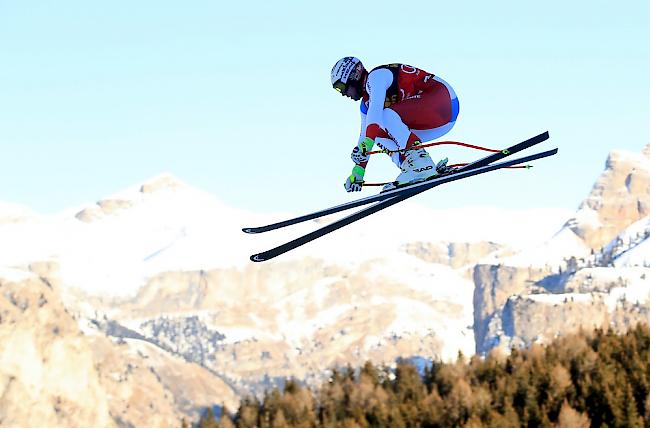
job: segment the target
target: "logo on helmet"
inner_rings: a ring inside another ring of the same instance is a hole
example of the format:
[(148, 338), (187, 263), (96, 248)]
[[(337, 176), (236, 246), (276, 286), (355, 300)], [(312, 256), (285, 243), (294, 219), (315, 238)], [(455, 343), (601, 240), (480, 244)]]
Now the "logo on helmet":
[(344, 57), (336, 63), (332, 70), (331, 74), (332, 84), (336, 83), (336, 81), (340, 81), (347, 84), (349, 78), (351, 74), (355, 69), (357, 65), (361, 63), (361, 61), (354, 57)]

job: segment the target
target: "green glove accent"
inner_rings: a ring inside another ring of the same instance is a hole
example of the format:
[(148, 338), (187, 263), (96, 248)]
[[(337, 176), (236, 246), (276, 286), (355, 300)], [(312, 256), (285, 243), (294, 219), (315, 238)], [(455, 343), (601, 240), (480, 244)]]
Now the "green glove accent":
[(354, 192), (361, 191), (363, 186), (364, 180), (363, 182), (363, 177), (365, 173), (365, 169), (358, 165), (353, 168), (351, 175), (348, 177), (344, 186), (347, 192)]
[(352, 183), (359, 182), (363, 182), (364, 177), (365, 173), (365, 168), (362, 167), (358, 165), (355, 165), (352, 170), (352, 172), (350, 176), (350, 180)]
[(369, 137), (365, 137), (363, 141), (361, 142), (359, 146), (361, 150), (363, 155), (365, 156), (368, 151), (371, 151), (375, 143), (375, 141)]

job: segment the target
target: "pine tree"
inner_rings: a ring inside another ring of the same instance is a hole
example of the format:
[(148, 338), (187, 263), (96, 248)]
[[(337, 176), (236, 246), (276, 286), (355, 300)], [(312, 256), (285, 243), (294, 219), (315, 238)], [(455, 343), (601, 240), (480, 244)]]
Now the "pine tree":
[(272, 422), (274, 418), (277, 413), (281, 408), (281, 404), (282, 398), (280, 393), (277, 388), (273, 388), (270, 394), (266, 393), (262, 401), (261, 407), (259, 411), (260, 415), (259, 416), (260, 422), (268, 425)]
[(223, 411), (218, 426), (220, 428), (235, 428), (235, 426), (230, 417), (225, 411)]
[(436, 389), (433, 389), (420, 403), (422, 422), (423, 426), (443, 426), (443, 421), (445, 417), (445, 403), (438, 393)]
[(565, 400), (562, 406), (559, 414), (557, 428), (589, 428), (591, 424), (589, 419), (587, 415), (583, 413), (580, 413), (573, 409)]
[(273, 428), (289, 428), (290, 426), (285, 419), (283, 411), (280, 409), (275, 415), (273, 422), (271, 426)]
[(650, 428), (650, 395), (646, 398), (644, 406), (644, 427), (646, 428)]
[(464, 428), (484, 428), (485, 426), (479, 417), (475, 415), (474, 415), (463, 425), (461, 426)]
[(634, 398), (630, 384), (626, 382), (625, 386), (624, 399), (624, 417), (623, 426), (631, 428), (643, 428), (643, 419), (639, 415), (637, 408), (636, 402)]
[(238, 428), (255, 428), (259, 425), (260, 419), (260, 410), (262, 406), (256, 399), (248, 397), (244, 399), (240, 406), (237, 416), (236, 420), (236, 424)]
[(547, 412), (551, 419), (555, 420), (558, 416), (563, 402), (572, 395), (573, 385), (569, 371), (564, 366), (559, 363), (555, 363), (555, 364), (548, 374), (549, 377), (548, 384), (546, 391), (547, 397)]
[(360, 378), (364, 376), (372, 381), (373, 385), (377, 386), (380, 382), (380, 377), (379, 372), (370, 361), (367, 361), (361, 370), (360, 374)]
[(287, 423), (293, 426), (299, 427), (306, 426), (311, 426), (316, 420), (314, 400), (310, 392), (302, 388), (299, 383), (294, 380), (290, 380), (285, 383), (284, 391), (280, 403), (280, 408)]
[[(452, 427), (507, 427), (530, 426), (546, 427), (587, 426), (632, 427), (650, 426), (650, 327), (638, 326), (619, 336), (612, 330), (597, 330), (589, 334), (582, 332), (559, 339), (544, 347), (534, 346), (528, 349), (514, 350), (506, 357), (491, 354), (484, 358), (474, 356), (468, 362), (461, 358), (454, 363), (433, 362), (422, 379), (412, 365), (400, 363), (394, 371), (376, 368), (369, 362), (356, 372), (350, 367), (334, 373), (314, 394), (293, 380), (287, 380), (283, 391), (275, 390), (265, 395), (262, 404), (253, 399), (244, 399), (235, 419), (238, 428), (249, 427), (270, 428), (274, 426), (307, 428), (318, 427)], [(202, 419), (203, 427), (209, 427), (213, 417), (208, 411)], [(232, 421), (225, 416), (218, 426), (233, 426)]]
[(502, 413), (492, 411), (490, 415), (490, 421), (488, 425), (489, 427), (498, 428), (518, 428), (525, 425), (521, 423), (516, 411), (515, 411), (510, 402), (506, 402), (505, 406)]
[(445, 423), (451, 426), (457, 426), (462, 424), (467, 421), (471, 412), (473, 403), (472, 402), (473, 395), (472, 390), (468, 383), (464, 379), (460, 378), (455, 384), (445, 400), (444, 413), (444, 417)]

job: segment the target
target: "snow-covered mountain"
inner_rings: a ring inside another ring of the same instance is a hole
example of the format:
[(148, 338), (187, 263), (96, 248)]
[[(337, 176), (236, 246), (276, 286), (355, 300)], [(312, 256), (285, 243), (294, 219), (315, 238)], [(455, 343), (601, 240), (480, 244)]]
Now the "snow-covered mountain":
[(597, 249), (608, 243), (618, 234), (633, 223), (642, 218), (650, 215), (650, 144), (640, 153), (635, 153), (618, 150), (613, 151), (609, 154), (604, 171), (596, 181), (590, 193), (580, 206), (575, 216), (567, 222), (566, 226), (582, 239), (590, 248)]
[(162, 271), (181, 270), (243, 265), (247, 261), (245, 248), (241, 240), (242, 233), (234, 227), (238, 218), (255, 218), (223, 204), (212, 196), (187, 186), (169, 175), (163, 175), (143, 184), (103, 199), (92, 205), (65, 212), (59, 215), (34, 217), (0, 226), (0, 238), (5, 245), (0, 246), (0, 265), (17, 266), (37, 260), (56, 260), (60, 265), (62, 280), (67, 286), (79, 288), (91, 294), (104, 294), (121, 295), (135, 292), (142, 285), (145, 278)]
[(613, 265), (617, 267), (628, 267), (637, 266), (650, 267), (650, 215), (634, 223), (628, 227), (607, 245), (604, 249), (604, 253), (607, 254)]
[[(59, 263), (61, 277), (66, 286), (82, 289), (90, 294), (132, 295), (152, 276), (164, 272), (235, 267), (240, 269), (249, 265), (248, 256), (257, 250), (272, 246), (319, 226), (317, 221), (284, 230), (252, 236), (241, 233), (242, 226), (269, 222), (291, 215), (287, 213), (257, 214), (236, 209), (221, 202), (214, 196), (191, 187), (169, 175), (162, 175), (145, 183), (104, 198), (91, 205), (71, 210), (55, 216), (39, 216), (26, 211), (23, 216), (15, 206), (0, 205), (0, 218), (12, 218), (0, 225), (0, 266), (19, 266), (42, 260), (55, 260)], [(462, 210), (432, 211), (410, 203), (388, 210), (389, 215), (380, 215), (352, 226), (283, 256), (281, 261), (300, 260), (306, 257), (321, 258), (344, 264), (357, 264), (361, 257), (345, 251), (353, 241), (363, 254), (362, 258), (389, 257), (402, 252), (401, 244), (417, 242), (473, 242), (490, 241), (515, 247), (541, 241), (558, 227), (566, 214), (564, 210), (543, 209), (521, 212), (469, 207)], [(525, 223), (512, 221), (525, 215), (529, 220)]]
[[(127, 400), (133, 409), (158, 405), (161, 426), (180, 414), (195, 419), (198, 405), (233, 403), (236, 394), (258, 392), (289, 375), (310, 384), (319, 383), (331, 367), (344, 364), (361, 365), (367, 360), (389, 364), (401, 357), (454, 358), (459, 350), (467, 354), (543, 342), (581, 327), (604, 326), (622, 330), (639, 321), (650, 322), (650, 215), (650, 145), (642, 154), (612, 152), (602, 175), (575, 213), (551, 209), (507, 211), (477, 207), (452, 210), (431, 210), (407, 201), (263, 264), (250, 263), (248, 256), (321, 226), (328, 218), (260, 235), (245, 235), (240, 228), (273, 222), (299, 213), (251, 213), (233, 207), (166, 174), (87, 205), (46, 217), (14, 204), (0, 204), (0, 359), (15, 381), (0, 385), (0, 410), (14, 408), (35, 384), (46, 396), (66, 398), (71, 415), (85, 401), (72, 385), (63, 392), (47, 373), (46, 359), (15, 358), (22, 354), (51, 356), (53, 341), (63, 338), (57, 352), (81, 352), (60, 375), (71, 376), (76, 361), (91, 371), (80, 373), (86, 384), (100, 404), (99, 411), (82, 413), (109, 426)], [(140, 412), (120, 413), (119, 420), (137, 423)], [(140, 382), (151, 386), (150, 401), (138, 394)], [(109, 354), (111, 363), (102, 370), (100, 362)]]
[[(0, 264), (5, 282), (29, 286), (16, 272), (34, 274), (58, 294), (84, 334), (107, 335), (136, 355), (152, 355), (142, 350), (150, 346), (170, 358), (179, 358), (207, 371), (240, 393), (257, 392), (277, 379), (289, 376), (318, 383), (329, 368), (342, 364), (362, 364), (368, 359), (389, 364), (399, 357), (454, 358), (459, 350), (466, 354), (474, 353), (472, 266), (491, 252), (512, 253), (519, 248), (538, 243), (559, 228), (569, 214), (562, 210), (544, 209), (514, 212), (473, 207), (467, 209), (434, 211), (411, 203), (399, 205), (264, 264), (252, 264), (247, 256), (323, 225), (323, 220), (261, 235), (242, 234), (241, 227), (269, 223), (296, 213), (255, 214), (231, 207), (215, 197), (190, 186), (169, 175), (163, 175), (90, 204), (47, 217), (8, 205), (0, 206), (11, 221), (0, 222)], [(177, 408), (169, 413), (180, 412), (191, 415), (190, 410)], [(216, 396), (214, 404), (225, 400)]]
[(592, 190), (576, 212), (555, 235), (539, 246), (530, 247), (511, 255), (494, 254), (482, 260), (474, 271), (475, 293), (474, 297), (475, 317), (474, 326), (478, 352), (487, 352), (496, 347), (506, 350), (513, 346), (527, 346), (534, 342), (543, 342), (581, 328), (603, 327), (623, 331), (638, 322), (650, 322), (650, 168), (650, 144), (640, 154), (614, 150), (608, 157), (604, 171), (596, 181)]
[(0, 201), (0, 225), (5, 224), (28, 221), (29, 220), (37, 215), (34, 213), (27, 207), (15, 204), (8, 203)]

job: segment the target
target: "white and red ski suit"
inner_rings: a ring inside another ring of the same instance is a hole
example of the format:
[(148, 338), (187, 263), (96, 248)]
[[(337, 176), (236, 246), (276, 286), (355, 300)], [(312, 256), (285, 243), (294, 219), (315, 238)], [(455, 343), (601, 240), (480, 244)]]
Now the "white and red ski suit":
[[(416, 141), (430, 141), (442, 136), (451, 130), (455, 123), (459, 112), (459, 105), (457, 97), (452, 87), (442, 79), (423, 70), (404, 64), (387, 64), (375, 68), (369, 72), (364, 83), (361, 104), (361, 127), (359, 143), (368, 137), (384, 148), (393, 151), (409, 147)], [(403, 158), (397, 152), (391, 155), (394, 163), (399, 167)]]

